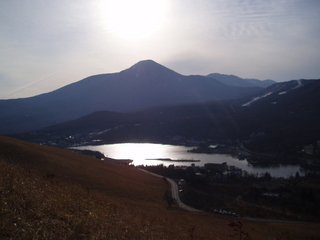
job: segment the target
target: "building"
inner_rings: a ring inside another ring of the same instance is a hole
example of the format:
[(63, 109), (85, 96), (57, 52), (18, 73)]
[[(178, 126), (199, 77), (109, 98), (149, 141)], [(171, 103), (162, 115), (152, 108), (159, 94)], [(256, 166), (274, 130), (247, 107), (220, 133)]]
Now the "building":
[(227, 171), (228, 176), (242, 177), (242, 169), (239, 168), (234, 166), (230, 166)]
[(220, 164), (216, 163), (208, 163), (204, 164), (204, 165), (206, 171), (210, 171), (212, 173), (222, 173), (226, 171), (227, 171), (228, 167), (226, 162)]
[(314, 155), (314, 146), (312, 145), (307, 145), (309, 146), (304, 146), (303, 149), (304, 152), (309, 155)]

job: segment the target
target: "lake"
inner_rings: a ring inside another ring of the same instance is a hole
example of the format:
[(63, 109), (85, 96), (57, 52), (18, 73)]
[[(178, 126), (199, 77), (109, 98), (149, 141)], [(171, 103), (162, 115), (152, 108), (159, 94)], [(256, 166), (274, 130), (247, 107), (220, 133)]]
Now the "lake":
[(207, 163), (221, 163), (226, 162), (230, 166), (236, 166), (250, 173), (258, 174), (268, 172), (275, 177), (284, 177), (286, 178), (292, 175), (295, 176), (297, 171), (301, 176), (305, 175), (304, 169), (300, 169), (300, 165), (283, 165), (263, 167), (257, 167), (250, 164), (245, 160), (240, 161), (238, 159), (226, 154), (215, 154), (193, 153), (189, 152), (193, 147), (147, 143), (121, 143), (119, 144), (111, 144), (101, 145), (72, 147), (75, 149), (99, 151), (107, 157), (118, 159), (132, 159), (134, 165), (157, 165), (162, 164), (166, 166), (173, 164), (176, 166), (190, 166), (193, 162), (177, 162), (154, 160), (147, 160), (149, 159), (170, 158), (174, 160), (182, 159), (195, 160), (200, 160), (200, 162), (194, 162), (195, 166), (202, 166)]

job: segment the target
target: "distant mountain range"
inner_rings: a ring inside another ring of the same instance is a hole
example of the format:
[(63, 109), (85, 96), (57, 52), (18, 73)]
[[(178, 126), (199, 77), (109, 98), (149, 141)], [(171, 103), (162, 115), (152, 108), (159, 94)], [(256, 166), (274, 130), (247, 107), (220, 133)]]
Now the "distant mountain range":
[(241, 87), (260, 87), (265, 88), (270, 86), (276, 83), (275, 81), (271, 80), (263, 80), (263, 81), (256, 79), (244, 79), (234, 75), (229, 75), (217, 73), (213, 73), (208, 75), (207, 76), (215, 79), (227, 85)]
[[(281, 152), (285, 154), (296, 151), (304, 145), (315, 144), (320, 138), (320, 80), (295, 80), (272, 84), (272, 81), (264, 81), (243, 79), (233, 76), (214, 74), (217, 79), (206, 76), (183, 76), (150, 60), (142, 61), (123, 71), (117, 73), (92, 76), (49, 93), (23, 99), (0, 100), (0, 134), (12, 134), (16, 133), (15, 137), (30, 141), (62, 144), (70, 142), (80, 142), (101, 140), (108, 143), (117, 142), (169, 142), (175, 139), (191, 139), (221, 141), (232, 139), (245, 139), (247, 146), (260, 152)], [(230, 81), (238, 79), (238, 86), (233, 86), (236, 82)], [(17, 133), (29, 132), (24, 134)]]
[(201, 76), (184, 76), (173, 71), (151, 60), (147, 60), (139, 62), (128, 69), (118, 73), (104, 74), (89, 77), (51, 92), (28, 98), (18, 99), (0, 100), (0, 134), (6, 134), (30, 131), (79, 118), (93, 112), (102, 110), (120, 112), (128, 112), (140, 109), (158, 106), (197, 103), (246, 97), (256, 94), (263, 89), (257, 86), (241, 87), (227, 85), (211, 77)]
[(189, 104), (154, 107), (133, 112), (121, 113), (106, 111), (99, 111), (75, 120), (56, 125), (28, 134), (15, 135), (15, 137), (30, 141), (40, 142), (51, 141), (62, 145), (100, 140), (105, 143), (124, 142), (173, 142), (177, 139), (196, 139), (202, 141), (211, 140), (216, 142), (230, 140), (246, 140), (250, 149), (262, 152), (279, 152), (284, 155), (294, 153), (305, 145), (316, 144), (320, 137), (320, 80), (295, 80), (287, 82), (274, 84), (252, 97), (214, 102), (206, 102)]

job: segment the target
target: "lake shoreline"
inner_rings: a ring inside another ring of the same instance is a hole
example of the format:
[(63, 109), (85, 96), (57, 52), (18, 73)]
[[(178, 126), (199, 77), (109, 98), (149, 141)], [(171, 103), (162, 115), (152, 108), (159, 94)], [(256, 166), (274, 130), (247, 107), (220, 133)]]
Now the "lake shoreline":
[(162, 161), (177, 162), (200, 162), (201, 160), (185, 159), (179, 159), (163, 158), (155, 158), (153, 159), (145, 159), (148, 160), (155, 160)]
[[(188, 167), (194, 164), (200, 167), (207, 163), (215, 163), (220, 164), (225, 162), (230, 166), (235, 166), (250, 174), (251, 173), (260, 175), (269, 172), (274, 177), (284, 177), (286, 178), (296, 174), (298, 172), (301, 176), (305, 175), (304, 169), (300, 169), (300, 165), (285, 165), (279, 164), (275, 166), (258, 166), (250, 164), (247, 160), (240, 160), (235, 156), (228, 154), (221, 154), (193, 153), (189, 151), (193, 148), (179, 145), (164, 144), (146, 143), (119, 143), (117, 144), (93, 145), (74, 147), (70, 149), (85, 149), (94, 151), (98, 151), (105, 155), (106, 158), (121, 159), (132, 159), (134, 166), (144, 165), (148, 166), (161, 165), (167, 166), (171, 165)], [(182, 161), (161, 161), (161, 159), (175, 159), (179, 160), (183, 159), (190, 160), (195, 159), (200, 160), (200, 162)]]

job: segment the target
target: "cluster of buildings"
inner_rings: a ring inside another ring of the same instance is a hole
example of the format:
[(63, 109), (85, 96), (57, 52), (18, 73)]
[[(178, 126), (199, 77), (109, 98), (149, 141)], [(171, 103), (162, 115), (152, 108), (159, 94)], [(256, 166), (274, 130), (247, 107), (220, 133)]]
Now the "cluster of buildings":
[(186, 174), (189, 180), (197, 182), (208, 181), (220, 180), (228, 178), (238, 178), (242, 177), (242, 169), (239, 168), (234, 166), (228, 166), (226, 162), (222, 163), (205, 163), (203, 167), (195, 166), (195, 164), (191, 164), (191, 166), (186, 168)]
[(320, 140), (319, 142), (318, 140), (316, 145), (313, 145), (311, 144), (303, 147), (303, 151), (305, 155), (301, 158), (301, 165), (306, 168), (309, 169), (316, 170), (320, 170)]
[(303, 147), (303, 152), (308, 155), (315, 156), (320, 156), (320, 140), (318, 141), (317, 142), (316, 146), (315, 146), (312, 144), (308, 145)]

